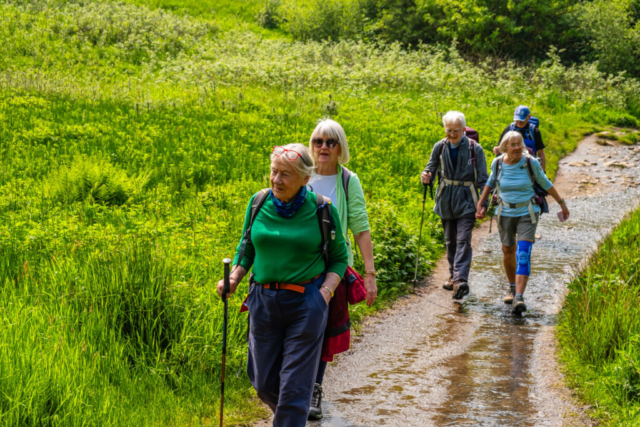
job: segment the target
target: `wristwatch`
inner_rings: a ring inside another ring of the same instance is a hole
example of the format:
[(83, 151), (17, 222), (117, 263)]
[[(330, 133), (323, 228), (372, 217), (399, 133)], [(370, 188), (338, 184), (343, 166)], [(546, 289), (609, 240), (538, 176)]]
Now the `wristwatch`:
[(377, 273), (375, 269), (373, 270), (369, 270), (365, 271), (365, 274), (371, 274), (375, 276), (377, 276)]
[(324, 288), (327, 289), (330, 293), (332, 299), (334, 295), (334, 291), (333, 291), (329, 288), (328, 287), (323, 285), (323, 286), (320, 287), (322, 288)]

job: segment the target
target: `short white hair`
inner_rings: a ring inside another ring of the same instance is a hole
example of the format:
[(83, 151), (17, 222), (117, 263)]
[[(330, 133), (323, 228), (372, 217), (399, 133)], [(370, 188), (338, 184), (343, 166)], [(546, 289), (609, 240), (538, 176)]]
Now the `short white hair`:
[(527, 157), (531, 157), (530, 153), (525, 144), (522, 136), (519, 132), (515, 131), (508, 131), (503, 137), (498, 146), (499, 152), (502, 153), (507, 153), (507, 147), (510, 141), (514, 140), (519, 141), (520, 145), (523, 149), (523, 154)]
[(466, 120), (464, 114), (458, 111), (448, 111), (442, 118), (444, 127), (448, 123), (452, 123), (459, 122), (462, 126), (463, 128), (466, 127)]
[(327, 118), (328, 119), (320, 119), (311, 136), (309, 142), (309, 147), (313, 153), (312, 140), (317, 137), (332, 138), (337, 140), (339, 145), (341, 148), (341, 152), (337, 162), (340, 164), (347, 164), (350, 158), (348, 146), (345, 131), (339, 123), (331, 119)]
[[(294, 161), (287, 160), (302, 177), (310, 177), (313, 173), (315, 169), (315, 164), (310, 152), (305, 145), (298, 143), (294, 143), (281, 146), (286, 150), (291, 150), (296, 152), (301, 155)], [(272, 153), (270, 157), (272, 163), (276, 159), (281, 157)]]

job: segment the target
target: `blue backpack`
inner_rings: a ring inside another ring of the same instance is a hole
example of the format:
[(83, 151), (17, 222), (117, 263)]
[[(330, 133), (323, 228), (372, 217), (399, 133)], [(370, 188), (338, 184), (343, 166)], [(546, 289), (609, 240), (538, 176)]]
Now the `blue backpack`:
[[(524, 141), (527, 148), (533, 157), (537, 157), (537, 151), (535, 145), (535, 141), (534, 132), (536, 127), (539, 127), (539, 118), (532, 116), (529, 119), (529, 128), (525, 131)], [(515, 121), (510, 126), (509, 130), (512, 131), (516, 129)]]

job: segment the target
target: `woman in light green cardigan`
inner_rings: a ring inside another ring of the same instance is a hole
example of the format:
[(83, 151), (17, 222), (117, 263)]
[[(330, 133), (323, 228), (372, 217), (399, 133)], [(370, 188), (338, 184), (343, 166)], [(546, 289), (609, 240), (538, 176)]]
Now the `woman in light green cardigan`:
[[(365, 267), (364, 278), (367, 304), (371, 307), (377, 296), (376, 274), (374, 262), (373, 247), (363, 191), (359, 178), (342, 165), (349, 161), (349, 152), (345, 133), (341, 125), (332, 119), (324, 119), (319, 121), (311, 136), (309, 144), (316, 166), (316, 172), (311, 176), (308, 187), (313, 191), (331, 199), (333, 204), (337, 207), (348, 251), (349, 261), (349, 266), (353, 267), (353, 253), (350, 240), (347, 235), (349, 229), (352, 233), (362, 255)], [(322, 418), (321, 400), (323, 395), (322, 388), (322, 383), (327, 362), (321, 360), (318, 372), (308, 419), (315, 420)], [(326, 360), (332, 360), (331, 356)]]

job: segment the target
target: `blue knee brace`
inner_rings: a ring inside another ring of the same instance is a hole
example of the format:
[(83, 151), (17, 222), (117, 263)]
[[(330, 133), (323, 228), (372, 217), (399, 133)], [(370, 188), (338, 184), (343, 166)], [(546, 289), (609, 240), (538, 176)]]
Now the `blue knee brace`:
[(530, 276), (531, 268), (531, 254), (533, 242), (522, 240), (517, 242), (517, 249), (516, 254), (517, 264), (516, 275)]

